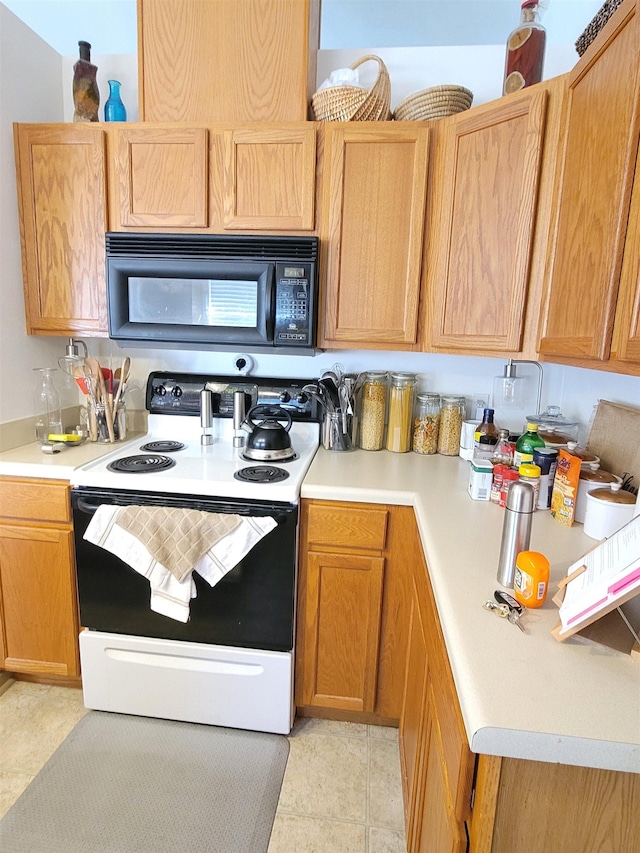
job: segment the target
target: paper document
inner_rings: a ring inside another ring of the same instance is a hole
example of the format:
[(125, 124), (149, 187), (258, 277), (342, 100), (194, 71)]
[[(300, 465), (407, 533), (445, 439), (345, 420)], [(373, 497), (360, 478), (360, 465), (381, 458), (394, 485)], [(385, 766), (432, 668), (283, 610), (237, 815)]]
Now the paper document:
[(590, 619), (601, 610), (609, 607), (636, 589), (640, 590), (640, 517), (639, 515), (568, 568), (567, 576), (576, 575), (566, 583), (564, 598), (559, 610), (562, 625), (561, 634)]

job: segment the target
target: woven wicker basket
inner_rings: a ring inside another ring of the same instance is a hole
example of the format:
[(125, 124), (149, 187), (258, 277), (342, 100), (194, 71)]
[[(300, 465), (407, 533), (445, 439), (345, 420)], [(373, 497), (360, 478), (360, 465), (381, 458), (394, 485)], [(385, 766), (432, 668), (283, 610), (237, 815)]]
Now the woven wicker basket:
[(622, 0), (607, 0), (596, 14), (575, 43), (575, 46), (579, 56), (582, 56), (616, 10), (621, 4)]
[(312, 96), (311, 103), (315, 119), (321, 121), (385, 121), (390, 119), (390, 81), (388, 71), (382, 60), (374, 55), (367, 55), (359, 59), (350, 66), (353, 70), (368, 60), (372, 60), (378, 63), (378, 73), (375, 81), (369, 90), (360, 87), (348, 86), (329, 87), (318, 91)]
[(414, 93), (403, 100), (396, 108), (393, 119), (400, 121), (408, 121), (427, 120), (441, 118), (466, 110), (470, 107), (473, 99), (473, 93), (464, 87), (455, 85), (443, 85), (433, 87)]

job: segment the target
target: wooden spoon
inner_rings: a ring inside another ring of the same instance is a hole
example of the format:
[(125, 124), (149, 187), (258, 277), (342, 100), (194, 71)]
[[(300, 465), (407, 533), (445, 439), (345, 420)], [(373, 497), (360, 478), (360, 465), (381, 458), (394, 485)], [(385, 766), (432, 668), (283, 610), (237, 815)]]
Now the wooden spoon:
[(116, 369), (114, 376), (116, 380), (119, 380), (113, 403), (113, 409), (114, 413), (117, 413), (117, 407), (125, 387), (127, 381), (129, 377), (130, 367), (130, 357), (125, 357), (121, 368)]

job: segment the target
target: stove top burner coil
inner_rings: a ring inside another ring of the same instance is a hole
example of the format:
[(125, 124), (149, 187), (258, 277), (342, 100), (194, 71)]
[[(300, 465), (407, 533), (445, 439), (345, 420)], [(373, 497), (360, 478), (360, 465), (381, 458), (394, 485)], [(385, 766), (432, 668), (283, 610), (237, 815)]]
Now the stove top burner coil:
[(259, 466), (253, 466), (242, 468), (234, 473), (234, 478), (241, 481), (255, 483), (273, 483), (281, 481), (289, 477), (289, 473), (282, 469), (271, 466), (261, 465)]
[(158, 454), (174, 452), (184, 449), (186, 445), (182, 442), (171, 440), (153, 440), (141, 446), (140, 450)]
[(176, 464), (175, 460), (169, 457), (158, 454), (153, 455), (149, 454), (140, 454), (127, 457), (123, 457), (115, 460), (107, 465), (107, 470), (114, 472), (125, 473), (150, 473), (165, 470), (172, 468)]

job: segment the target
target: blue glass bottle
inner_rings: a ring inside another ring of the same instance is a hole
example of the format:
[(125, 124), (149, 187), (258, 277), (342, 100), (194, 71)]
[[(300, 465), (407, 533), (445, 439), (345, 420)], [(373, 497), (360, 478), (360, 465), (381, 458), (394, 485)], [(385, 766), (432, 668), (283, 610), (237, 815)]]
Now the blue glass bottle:
[(104, 115), (105, 121), (126, 121), (126, 109), (121, 99), (120, 92), (120, 82), (115, 80), (109, 80), (108, 84), (110, 88), (110, 93), (104, 108)]

